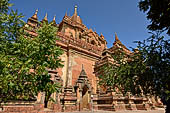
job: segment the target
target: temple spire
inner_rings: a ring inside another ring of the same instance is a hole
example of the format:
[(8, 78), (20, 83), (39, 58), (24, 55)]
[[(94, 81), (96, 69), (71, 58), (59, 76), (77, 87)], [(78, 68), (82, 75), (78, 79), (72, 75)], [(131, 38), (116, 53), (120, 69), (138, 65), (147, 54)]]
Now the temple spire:
[(37, 16), (38, 10), (37, 8), (35, 13)]
[(118, 44), (122, 44), (118, 37), (116, 31), (115, 33), (115, 40), (113, 44), (113, 45)]
[(31, 16), (35, 19), (37, 19), (38, 10), (37, 8), (33, 16)]
[(43, 20), (48, 21), (47, 16), (47, 12)]
[(62, 18), (67, 17), (67, 12), (66, 10), (64, 17)]
[[(29, 26), (36, 27), (38, 26), (38, 19), (37, 15), (38, 13), (38, 9), (36, 9), (36, 10), (32, 17), (28, 18), (27, 23)], [(27, 25), (26, 24), (26, 26), (27, 26)]]
[(67, 12), (66, 10), (65, 16), (67, 16)]
[(128, 48), (126, 48), (126, 45), (125, 47), (119, 39), (117, 35), (117, 33), (115, 33), (115, 40), (113, 44), (114, 45), (120, 45), (117, 47), (121, 48), (120, 47), (125, 49), (128, 50)]
[(81, 19), (77, 14), (77, 5), (75, 5), (73, 17), (72, 15), (71, 19), (72, 21), (82, 24), (82, 20)]
[(101, 33), (100, 38), (101, 36), (104, 40), (104, 37), (102, 33)]
[(53, 26), (57, 26), (56, 21), (56, 15), (54, 15), (52, 23)]
[(77, 15), (77, 5), (75, 5), (74, 11), (74, 15), (78, 16)]
[(56, 19), (56, 15), (55, 14), (53, 20), (55, 23)]
[(115, 41), (119, 41), (116, 31), (115, 34)]

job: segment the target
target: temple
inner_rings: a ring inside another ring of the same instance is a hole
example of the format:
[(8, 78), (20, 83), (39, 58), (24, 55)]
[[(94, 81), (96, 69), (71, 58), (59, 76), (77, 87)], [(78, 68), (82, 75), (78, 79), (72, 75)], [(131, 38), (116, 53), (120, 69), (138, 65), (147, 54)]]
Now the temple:
[[(83, 23), (82, 19), (78, 16), (77, 7), (76, 5), (74, 9), (74, 13), (72, 16), (68, 16), (66, 12), (62, 20), (59, 24), (56, 24), (56, 18), (55, 15), (52, 21), (54, 26), (58, 28), (57, 35), (59, 39), (56, 42), (56, 46), (60, 46), (64, 51), (64, 54), (60, 57), (64, 62), (64, 67), (59, 69), (53, 70), (49, 70), (49, 74), (51, 74), (53, 78), (56, 82), (60, 82), (62, 85), (61, 92), (52, 94), (51, 96), (56, 102), (51, 102), (49, 101), (46, 107), (54, 111), (74, 111), (89, 110), (93, 109), (98, 110), (107, 110), (111, 111), (122, 110), (143, 110), (154, 109), (156, 105), (152, 100), (151, 98), (146, 96), (140, 97), (135, 97), (130, 94), (126, 96), (108, 90), (104, 91), (101, 88), (98, 83), (99, 80), (97, 75), (96, 70), (105, 63), (112, 60), (110, 54), (114, 52), (118, 48), (122, 48), (128, 54), (133, 53), (123, 45), (115, 32), (115, 40), (111, 48), (107, 48), (107, 42), (103, 34), (99, 34), (95, 31), (86, 27)], [(30, 27), (32, 29), (24, 29), (33, 36), (37, 36), (35, 29), (40, 27), (37, 15), (39, 10), (36, 10), (35, 14), (27, 20), (25, 28)], [(44, 94), (42, 91), (37, 97), (37, 103), (44, 104)], [(44, 18), (40, 22), (48, 21), (48, 15), (46, 14)]]

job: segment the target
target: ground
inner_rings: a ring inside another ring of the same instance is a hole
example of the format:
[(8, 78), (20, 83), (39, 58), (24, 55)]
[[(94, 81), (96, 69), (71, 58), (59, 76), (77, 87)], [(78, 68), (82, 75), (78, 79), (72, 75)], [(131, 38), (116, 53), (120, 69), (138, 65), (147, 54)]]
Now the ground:
[[(163, 109), (160, 109), (156, 110), (150, 110), (146, 111), (144, 110), (130, 111), (115, 111), (117, 112), (109, 111), (92, 111), (94, 112), (90, 111), (83, 111), (79, 112), (81, 111), (71, 112), (64, 112), (66, 113), (165, 113), (165, 110)], [(59, 112), (62, 113), (63, 113), (63, 112)]]

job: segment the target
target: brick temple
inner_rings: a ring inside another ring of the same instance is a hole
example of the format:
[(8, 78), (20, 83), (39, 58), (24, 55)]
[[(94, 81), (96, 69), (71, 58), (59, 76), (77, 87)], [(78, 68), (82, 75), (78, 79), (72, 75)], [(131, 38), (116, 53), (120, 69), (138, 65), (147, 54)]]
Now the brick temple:
[[(57, 46), (60, 46), (64, 50), (64, 54), (60, 57), (64, 62), (64, 67), (59, 69), (53, 70), (49, 70), (49, 74), (51, 74), (54, 81), (59, 82), (62, 84), (61, 92), (52, 94), (51, 96), (56, 102), (50, 102), (49, 100), (47, 107), (53, 111), (73, 111), (90, 110), (94, 109), (95, 110), (107, 110), (111, 111), (122, 110), (144, 110), (153, 109), (160, 103), (154, 99), (150, 97), (145, 96), (141, 97), (132, 96), (131, 94), (127, 94), (127, 96), (124, 96), (116, 92), (113, 92), (108, 90), (104, 90), (100, 87), (98, 83), (99, 81), (98, 76), (96, 71), (98, 67), (111, 60), (110, 54), (114, 52), (116, 49), (121, 48), (128, 54), (133, 53), (123, 45), (115, 33), (115, 40), (111, 48), (107, 48), (107, 42), (104, 36), (101, 33), (100, 35), (95, 31), (86, 27), (83, 23), (80, 17), (77, 12), (77, 5), (74, 9), (74, 13), (72, 16), (68, 16), (66, 12), (62, 20), (59, 24), (56, 24), (55, 16), (52, 21), (54, 26), (58, 28), (57, 35), (59, 39), (56, 42)], [(37, 15), (38, 11), (36, 11), (34, 15), (27, 20), (25, 27), (30, 27), (33, 29), (25, 30), (35, 37), (37, 35), (35, 29), (39, 27), (39, 21)], [(37, 97), (36, 103), (28, 104), (34, 106), (29, 108), (32, 111), (44, 109), (44, 95), (45, 95), (42, 91)], [(44, 19), (40, 21), (48, 21), (46, 13)], [(3, 110), (10, 111), (10, 108), (6, 106)], [(26, 108), (22, 108), (23, 111)], [(20, 104), (15, 104), (16, 105), (22, 105)]]

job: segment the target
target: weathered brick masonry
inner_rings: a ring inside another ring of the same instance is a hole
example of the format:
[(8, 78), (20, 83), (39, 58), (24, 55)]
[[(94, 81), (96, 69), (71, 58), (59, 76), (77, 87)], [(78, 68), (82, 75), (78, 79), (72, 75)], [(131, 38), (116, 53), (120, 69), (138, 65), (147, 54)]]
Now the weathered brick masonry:
[[(48, 108), (54, 112), (61, 111), (74, 111), (86, 109), (92, 109), (92, 106), (96, 110), (108, 110), (112, 111), (119, 110), (138, 110), (136, 109), (143, 110), (154, 109), (155, 107), (153, 102), (150, 98), (146, 97), (136, 97), (131, 95), (123, 96), (114, 92), (106, 91), (102, 91), (100, 86), (98, 84), (98, 80), (97, 73), (94, 73), (94, 69), (106, 62), (111, 61), (110, 53), (115, 51), (118, 48), (122, 48), (128, 54), (132, 54), (121, 42), (115, 34), (115, 42), (113, 43), (113, 47), (109, 48), (105, 47), (107, 43), (103, 35), (99, 35), (94, 31), (92, 29), (88, 29), (82, 22), (81, 18), (77, 15), (77, 6), (75, 6), (75, 10), (73, 16), (68, 16), (66, 13), (65, 15), (60, 23), (61, 24), (56, 24), (55, 16), (52, 22), (53, 22), (55, 27), (58, 27), (57, 35), (60, 40), (56, 40), (56, 45), (61, 47), (65, 51), (61, 58), (64, 62), (64, 67), (59, 69), (53, 70), (49, 70), (49, 72), (52, 76), (55, 81), (62, 83), (62, 89), (60, 93), (54, 93), (52, 96), (56, 102), (48, 102)], [(25, 113), (45, 113), (48, 111), (44, 111), (44, 93), (40, 93), (37, 98), (37, 101), (31, 104), (8, 104), (3, 106), (0, 112)], [(31, 35), (36, 36), (35, 29), (39, 27), (38, 19), (37, 15), (38, 11), (36, 11), (34, 15), (28, 19), (27, 23), (25, 26), (25, 30), (31, 34)], [(42, 21), (48, 21), (47, 14)], [(27, 27), (33, 28), (28, 30)], [(93, 105), (91, 104), (93, 100)]]

